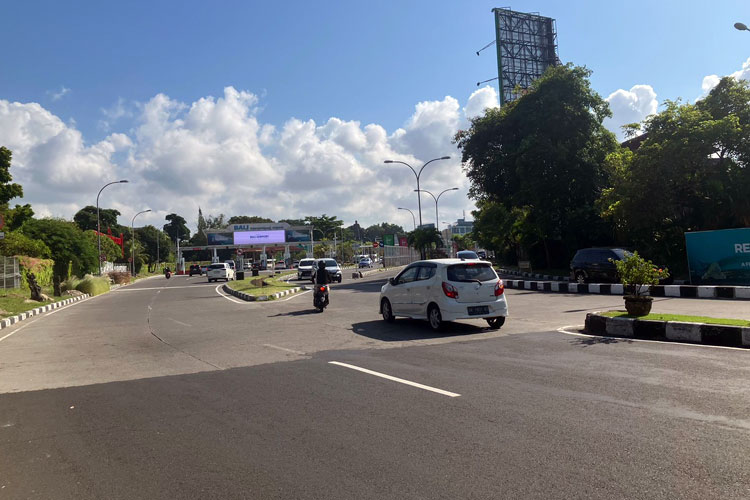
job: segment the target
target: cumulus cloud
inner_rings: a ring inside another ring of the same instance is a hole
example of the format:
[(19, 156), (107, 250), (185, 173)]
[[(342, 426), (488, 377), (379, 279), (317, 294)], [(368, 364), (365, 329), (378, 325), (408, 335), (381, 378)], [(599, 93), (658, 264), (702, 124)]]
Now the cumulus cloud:
[(470, 119), (484, 114), (485, 110), (489, 108), (495, 108), (499, 107), (499, 103), (498, 94), (494, 87), (486, 86), (477, 90), (471, 94), (464, 109), (465, 116)]
[[(259, 96), (227, 86), (219, 97), (207, 96), (186, 104), (159, 93), (146, 102), (127, 105), (121, 100), (102, 112), (108, 125), (122, 118), (129, 118), (129, 133), (112, 133), (98, 143), (87, 145), (79, 131), (36, 103), (19, 103), (0, 100), (0, 137), (14, 153), (12, 174), (25, 187), (25, 202), (31, 202), (38, 214), (70, 217), (84, 205), (94, 204), (98, 188), (111, 180), (126, 178), (130, 184), (113, 186), (103, 193), (101, 205), (118, 209), (126, 222), (133, 213), (150, 207), (153, 211), (138, 218), (144, 223), (162, 225), (168, 212), (181, 213), (193, 226), (199, 205), (205, 214), (260, 215), (276, 219), (325, 214), (338, 216), (350, 224), (357, 220), (365, 225), (389, 220), (411, 228), (411, 216), (397, 207), (417, 208), (414, 174), (404, 165), (383, 163), (385, 159), (401, 160), (419, 169), (427, 160), (449, 154), (453, 159), (431, 163), (421, 175), (421, 187), (437, 194), (448, 187), (459, 187), (460, 191), (448, 193), (440, 199), (440, 220), (453, 221), (475, 207), (466, 195), (469, 186), (452, 139), (459, 127), (466, 125), (468, 116), (494, 104), (497, 95), (491, 89), (480, 89), (471, 96), (463, 109), (454, 97), (418, 103), (402, 127), (390, 134), (382, 126), (332, 118), (323, 123), (291, 117), (279, 128), (258, 120)], [(424, 222), (435, 222), (434, 201), (428, 196), (422, 196)]]
[(52, 101), (57, 101), (59, 100), (66, 95), (72, 90), (64, 86), (60, 86), (62, 87), (59, 90), (55, 91), (47, 91), (47, 94), (50, 95)]
[(657, 112), (658, 104), (657, 95), (650, 85), (635, 85), (629, 90), (619, 89), (608, 96), (605, 100), (608, 102), (613, 116), (604, 120), (604, 126), (616, 134), (621, 140), (624, 135), (621, 128), (624, 125), (631, 123), (640, 122), (648, 116)]
[[(708, 75), (704, 77), (702, 84), (703, 96), (707, 95), (719, 82), (722, 78), (717, 75)], [(728, 75), (738, 80), (750, 80), (750, 57), (742, 64), (742, 68)]]

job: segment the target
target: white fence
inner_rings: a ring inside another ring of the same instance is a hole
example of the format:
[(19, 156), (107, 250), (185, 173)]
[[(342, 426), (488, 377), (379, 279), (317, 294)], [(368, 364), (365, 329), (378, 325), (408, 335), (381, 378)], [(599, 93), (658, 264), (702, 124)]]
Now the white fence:
[(2, 256), (2, 274), (0, 279), (2, 279), (2, 289), (16, 289), (21, 287), (21, 278), (18, 260), (16, 257), (10, 257)]

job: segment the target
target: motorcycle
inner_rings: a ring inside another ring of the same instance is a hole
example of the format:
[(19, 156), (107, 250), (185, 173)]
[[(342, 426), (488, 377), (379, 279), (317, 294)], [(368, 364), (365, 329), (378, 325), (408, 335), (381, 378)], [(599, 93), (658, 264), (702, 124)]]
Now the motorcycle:
[(171, 273), (172, 272), (169, 271), (165, 272), (165, 275), (166, 279), (170, 279), (171, 275)]
[(323, 312), (324, 308), (329, 305), (329, 289), (328, 285), (316, 285), (313, 294), (313, 303), (314, 307), (318, 309), (318, 312)]

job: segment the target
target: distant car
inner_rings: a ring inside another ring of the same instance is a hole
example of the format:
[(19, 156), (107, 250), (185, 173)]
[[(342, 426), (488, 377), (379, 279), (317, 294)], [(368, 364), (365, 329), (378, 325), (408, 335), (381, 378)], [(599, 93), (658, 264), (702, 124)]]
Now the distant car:
[(312, 267), (316, 259), (301, 259), (297, 268), (297, 279), (309, 278), (312, 274)]
[(316, 259), (313, 264), (311, 277), (311, 281), (315, 283), (316, 274), (318, 269), (319, 262), (324, 260), (325, 264), (325, 269), (329, 276), (330, 282), (337, 282), (341, 283), (343, 278), (342, 271), (339, 265), (335, 259), (329, 258), (325, 258), (323, 259)]
[(201, 275), (202, 275), (201, 265), (197, 265), (193, 264), (195, 265), (190, 265), (189, 272), (189, 276), (193, 276), (194, 274)]
[(207, 274), (208, 282), (216, 281), (220, 279), (223, 279), (227, 281), (235, 279), (235, 272), (228, 262), (222, 263), (214, 263), (209, 266)]
[(206, 274), (209, 266), (207, 265), (201, 265), (200, 268), (201, 268), (201, 272), (202, 274)]
[(248, 270), (252, 269), (252, 265), (253, 263), (249, 260), (245, 260), (243, 265), (244, 269)]
[(287, 267), (285, 261), (282, 260), (275, 263), (274, 269), (277, 270), (283, 270), (287, 269)]
[(359, 261), (358, 266), (360, 268), (370, 268), (373, 266), (373, 262), (371, 258), (367, 257), (363, 258)]
[(226, 260), (225, 263), (229, 265), (233, 271), (237, 268), (236, 267), (234, 260)]
[(298, 260), (294, 260), (291, 265), (291, 268), (294, 269), (298, 268), (299, 262)]
[(480, 258), (478, 254), (476, 252), (468, 250), (464, 250), (457, 252), (456, 257), (456, 258), (460, 259), (471, 260), (479, 260)]
[[(600, 248), (591, 248), (581, 249), (577, 251), (570, 263), (571, 279), (580, 284), (599, 281), (610, 282), (619, 282), (619, 278), (615, 262), (632, 255), (631, 251), (621, 248), (613, 248), (604, 247)], [(660, 284), (667, 285), (673, 283), (673, 277), (670, 277), (659, 280)]]
[(434, 259), (415, 262), (409, 265), (381, 288), (380, 299), (380, 311), (384, 321), (393, 322), (396, 316), (403, 316), (415, 319), (427, 319), (431, 328), (436, 331), (441, 329), (446, 321), (481, 318), (486, 320), (491, 329), (498, 329), (504, 324), (508, 311), (503, 282), (498, 277), (490, 263), (483, 261), (470, 261), (459, 259)]

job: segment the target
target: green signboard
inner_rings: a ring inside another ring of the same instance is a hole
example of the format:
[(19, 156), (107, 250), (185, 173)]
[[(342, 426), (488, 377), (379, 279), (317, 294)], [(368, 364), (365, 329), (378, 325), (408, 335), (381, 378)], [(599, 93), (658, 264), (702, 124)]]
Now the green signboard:
[(387, 246), (394, 246), (394, 235), (392, 234), (385, 234), (383, 237), (383, 244)]
[(750, 285), (750, 228), (695, 232), (685, 233), (686, 245), (691, 284), (696, 285), (702, 284), (709, 285)]

